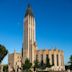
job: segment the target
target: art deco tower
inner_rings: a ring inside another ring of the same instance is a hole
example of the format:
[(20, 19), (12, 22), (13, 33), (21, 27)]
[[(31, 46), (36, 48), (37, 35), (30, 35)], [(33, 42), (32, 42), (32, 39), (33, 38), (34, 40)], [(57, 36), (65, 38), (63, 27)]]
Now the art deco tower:
[(35, 59), (35, 53), (36, 47), (36, 43), (35, 30), (35, 19), (30, 5), (28, 5), (24, 18), (24, 34), (23, 39), (24, 37), (23, 44), (23, 63), (27, 57), (30, 61), (31, 62), (33, 63)]

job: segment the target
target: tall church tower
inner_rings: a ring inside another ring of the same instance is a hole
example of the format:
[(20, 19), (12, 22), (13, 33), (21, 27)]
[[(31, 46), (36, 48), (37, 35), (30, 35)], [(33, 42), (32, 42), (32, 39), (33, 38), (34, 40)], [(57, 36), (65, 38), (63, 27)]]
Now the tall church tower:
[(30, 61), (31, 62), (33, 63), (35, 59), (36, 53), (35, 55), (36, 51), (36, 39), (35, 35), (36, 37), (35, 32), (35, 19), (30, 5), (28, 5), (25, 15), (24, 20), (24, 34), (23, 39), (24, 37), (23, 42), (23, 61), (24, 63), (26, 58), (28, 58)]

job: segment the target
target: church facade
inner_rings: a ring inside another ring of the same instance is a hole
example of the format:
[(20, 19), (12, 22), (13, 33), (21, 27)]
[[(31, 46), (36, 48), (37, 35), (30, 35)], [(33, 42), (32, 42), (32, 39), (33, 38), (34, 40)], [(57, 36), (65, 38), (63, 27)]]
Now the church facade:
[(36, 39), (36, 34), (35, 29), (36, 31), (36, 26), (34, 14), (33, 15), (32, 9), (30, 5), (28, 5), (24, 18), (24, 37), (23, 35), (24, 39), (23, 42), (24, 40), (23, 45), (23, 55), (22, 59), (24, 59), (22, 61), (24, 62), (27, 57), (29, 59), (31, 63), (34, 63), (34, 61), (37, 57), (39, 62), (43, 59), (44, 64), (46, 61), (46, 60), (47, 55), (50, 61), (51, 66), (53, 64), (55, 65), (51, 68), (55, 70), (61, 69), (59, 70), (64, 70), (64, 52), (61, 50), (56, 49), (48, 50), (49, 49), (45, 50), (37, 50)]

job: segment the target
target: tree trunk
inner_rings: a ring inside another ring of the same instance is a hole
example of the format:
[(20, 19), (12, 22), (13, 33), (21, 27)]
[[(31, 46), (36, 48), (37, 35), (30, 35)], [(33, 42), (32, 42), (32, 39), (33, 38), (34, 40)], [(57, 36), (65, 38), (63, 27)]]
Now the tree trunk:
[(0, 72), (3, 72), (3, 69), (1, 63), (0, 64)]
[(0, 72), (1, 72), (1, 62), (0, 64)]
[(1, 72), (1, 62), (0, 64), (0, 72)]

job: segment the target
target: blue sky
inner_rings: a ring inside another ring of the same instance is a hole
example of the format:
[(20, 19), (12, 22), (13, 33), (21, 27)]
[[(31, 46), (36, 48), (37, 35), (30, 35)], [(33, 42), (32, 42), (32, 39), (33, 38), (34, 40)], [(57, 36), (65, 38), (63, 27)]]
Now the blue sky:
[[(23, 39), (22, 41), (23, 35), (23, 21), (26, 8), (28, 3), (30, 3), (32, 7), (34, 15), (35, 15), (36, 25), (36, 37), (38, 49), (48, 49), (57, 48), (64, 51), (65, 65), (68, 61), (69, 57), (72, 53), (72, 0), (0, 0), (0, 44), (6, 45), (4, 46), (10, 51), (8, 52), (13, 53), (13, 52), (15, 48), (17, 52), (20, 52), (22, 47), (22, 45)], [(6, 56), (3, 62), (3, 63), (7, 63), (7, 58)]]

